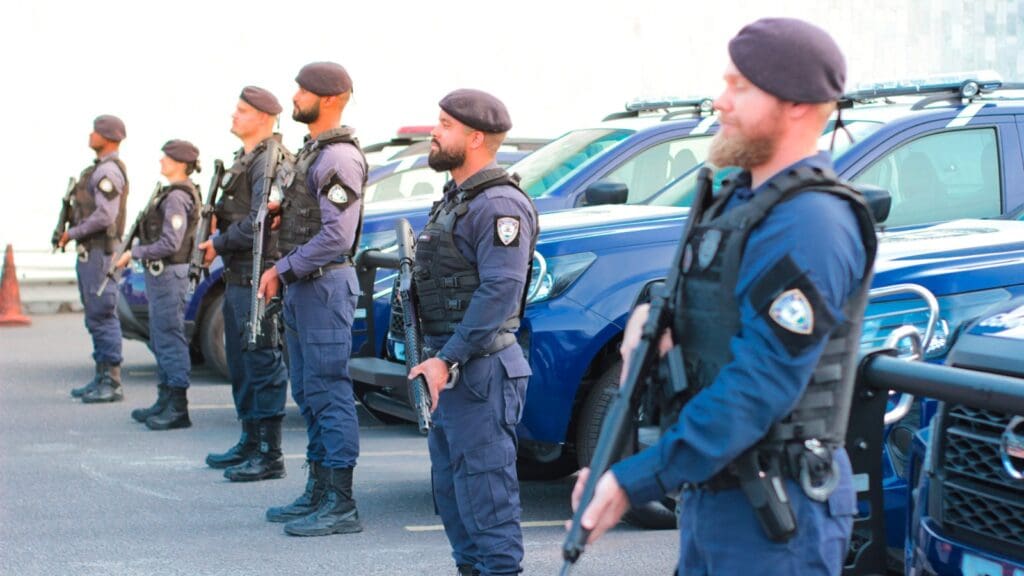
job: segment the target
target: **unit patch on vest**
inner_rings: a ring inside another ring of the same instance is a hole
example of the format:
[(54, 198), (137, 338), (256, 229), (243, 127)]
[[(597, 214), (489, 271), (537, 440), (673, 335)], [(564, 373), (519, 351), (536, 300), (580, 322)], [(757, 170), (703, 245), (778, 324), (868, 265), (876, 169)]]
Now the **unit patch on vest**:
[(495, 219), (495, 228), (494, 245), (499, 246), (515, 247), (519, 246), (519, 242), (520, 220), (518, 216), (497, 216)]
[(171, 218), (171, 225), (174, 230), (179, 230), (184, 224), (184, 217), (179, 214), (174, 214)]
[(803, 335), (809, 335), (813, 332), (814, 324), (814, 313), (806, 296), (798, 289), (791, 289), (780, 294), (773, 302), (769, 310), (770, 317), (781, 327), (792, 332)]
[(105, 177), (98, 182), (97, 187), (107, 198), (111, 198), (116, 195), (116, 190), (114, 184), (109, 178)]
[(720, 230), (711, 229), (705, 233), (700, 243), (698, 250), (698, 264), (701, 269), (706, 269), (711, 263), (714, 257), (717, 252), (722, 238), (722, 234)]

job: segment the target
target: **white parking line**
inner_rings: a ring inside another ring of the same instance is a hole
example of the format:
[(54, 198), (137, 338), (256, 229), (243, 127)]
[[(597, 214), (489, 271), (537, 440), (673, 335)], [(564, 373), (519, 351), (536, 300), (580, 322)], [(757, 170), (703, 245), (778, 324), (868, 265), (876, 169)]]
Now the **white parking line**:
[[(533, 521), (521, 522), (520, 526), (523, 528), (562, 527), (564, 526), (567, 520), (551, 520), (547, 521)], [(411, 532), (421, 532), (444, 531), (443, 525), (413, 525), (411, 526), (405, 526), (404, 529)]]

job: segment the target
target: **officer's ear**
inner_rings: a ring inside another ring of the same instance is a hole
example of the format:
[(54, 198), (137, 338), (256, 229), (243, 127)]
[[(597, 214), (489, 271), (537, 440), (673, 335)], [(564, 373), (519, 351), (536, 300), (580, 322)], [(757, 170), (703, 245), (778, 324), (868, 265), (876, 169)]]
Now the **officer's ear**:
[(484, 147), (486, 136), (484, 132), (477, 130), (472, 130), (469, 134), (467, 140), (467, 147), (473, 149), (478, 149)]

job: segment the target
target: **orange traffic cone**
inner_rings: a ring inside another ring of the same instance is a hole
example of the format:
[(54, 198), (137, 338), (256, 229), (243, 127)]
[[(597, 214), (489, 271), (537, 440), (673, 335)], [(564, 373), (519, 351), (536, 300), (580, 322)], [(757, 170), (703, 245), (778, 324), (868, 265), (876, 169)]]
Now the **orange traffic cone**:
[(20, 295), (14, 262), (12, 244), (6, 246), (3, 268), (0, 277), (0, 326), (25, 326), (30, 324), (31, 320), (26, 316), (22, 314)]

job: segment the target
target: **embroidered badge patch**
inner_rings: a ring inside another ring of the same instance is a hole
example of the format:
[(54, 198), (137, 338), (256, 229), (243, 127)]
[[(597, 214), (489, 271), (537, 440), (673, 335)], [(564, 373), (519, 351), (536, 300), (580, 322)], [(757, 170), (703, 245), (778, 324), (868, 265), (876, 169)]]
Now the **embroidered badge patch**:
[(519, 216), (498, 216), (495, 221), (495, 239), (505, 246), (518, 246), (518, 242), (520, 226)]
[(706, 232), (702, 239), (698, 249), (698, 264), (701, 269), (705, 269), (709, 266), (718, 250), (722, 235), (721, 231), (713, 229)]
[(347, 193), (343, 186), (336, 184), (331, 186), (327, 194), (328, 200), (335, 204), (343, 204), (348, 202)]
[(112, 182), (108, 178), (104, 177), (99, 182), (97, 185), (100, 190), (105, 193), (109, 193), (114, 190), (114, 186)]
[(179, 214), (176, 214), (171, 217), (171, 225), (174, 230), (179, 230), (184, 224), (184, 220), (183, 216)]
[(814, 316), (813, 309), (808, 299), (800, 289), (791, 289), (780, 294), (772, 303), (769, 310), (769, 315), (779, 326), (793, 333), (804, 335), (811, 335), (814, 329)]

